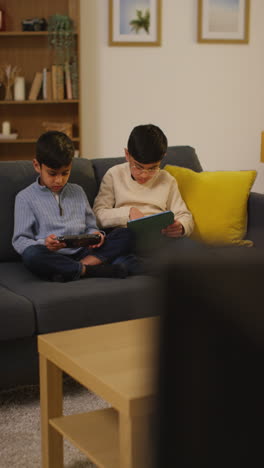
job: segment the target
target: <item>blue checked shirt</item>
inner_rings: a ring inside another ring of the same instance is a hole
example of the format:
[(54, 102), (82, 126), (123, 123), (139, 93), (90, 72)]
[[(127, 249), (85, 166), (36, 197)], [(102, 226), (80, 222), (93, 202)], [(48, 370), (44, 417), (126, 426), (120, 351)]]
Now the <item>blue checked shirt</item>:
[[(46, 187), (40, 185), (37, 178), (37, 181), (18, 193), (15, 200), (14, 227), (14, 232), (12, 242), (16, 251), (20, 254), (29, 246), (40, 244), (45, 244), (45, 238), (52, 234), (57, 236), (68, 235), (89, 234), (99, 230), (97, 226), (95, 217), (85, 193), (83, 189), (78, 184), (67, 183), (59, 194), (59, 204), (51, 191)], [(78, 248), (68, 249), (60, 249), (58, 252), (69, 255), (76, 252)]]

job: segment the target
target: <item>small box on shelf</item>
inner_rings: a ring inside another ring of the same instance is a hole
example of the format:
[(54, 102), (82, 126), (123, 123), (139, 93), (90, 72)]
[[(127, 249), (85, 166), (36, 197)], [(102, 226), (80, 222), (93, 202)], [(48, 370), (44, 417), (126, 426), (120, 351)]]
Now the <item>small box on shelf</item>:
[(73, 134), (72, 127), (73, 127), (71, 122), (53, 122), (49, 121), (51, 122), (43, 122), (42, 125), (43, 129), (44, 127), (44, 131), (49, 131), (54, 130), (59, 131), (64, 133), (71, 138), (72, 138)]

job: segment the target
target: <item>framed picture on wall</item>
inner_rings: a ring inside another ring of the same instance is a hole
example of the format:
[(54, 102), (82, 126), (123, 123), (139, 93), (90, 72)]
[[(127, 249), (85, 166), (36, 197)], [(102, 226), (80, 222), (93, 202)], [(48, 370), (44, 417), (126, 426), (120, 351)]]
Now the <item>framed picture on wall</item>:
[(161, 0), (109, 0), (109, 46), (161, 46)]
[(249, 26), (250, 0), (198, 0), (198, 42), (211, 43), (239, 43), (244, 44), (249, 42)]

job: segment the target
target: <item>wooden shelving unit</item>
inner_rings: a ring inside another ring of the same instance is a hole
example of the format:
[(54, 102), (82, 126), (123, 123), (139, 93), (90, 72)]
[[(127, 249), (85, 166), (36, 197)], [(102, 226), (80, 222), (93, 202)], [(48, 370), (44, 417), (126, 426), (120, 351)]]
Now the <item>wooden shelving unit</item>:
[[(27, 98), (32, 81), (36, 72), (50, 67), (54, 62), (53, 52), (48, 43), (48, 31), (22, 32), (22, 21), (29, 18), (46, 18), (56, 13), (68, 15), (73, 19), (76, 31), (77, 54), (79, 63), (79, 12), (80, 4), (79, 0), (45, 0), (45, 2), (39, 2), (35, 0), (28, 0), (24, 2), (17, 0), (1, 0), (1, 6), (6, 12), (6, 31), (0, 31), (0, 65), (8, 64), (20, 66), (21, 70), (21, 75), (25, 77)], [(80, 124), (80, 95), (78, 99), (44, 100), (40, 98), (34, 101), (4, 101), (4, 88), (0, 86), (0, 134), (3, 121), (11, 121), (11, 133), (18, 133), (18, 138), (14, 140), (0, 140), (0, 160), (32, 159), (35, 154), (35, 143), (37, 139), (44, 130), (42, 123), (46, 121), (71, 122), (73, 126), (73, 139), (76, 149), (80, 151), (81, 147)]]

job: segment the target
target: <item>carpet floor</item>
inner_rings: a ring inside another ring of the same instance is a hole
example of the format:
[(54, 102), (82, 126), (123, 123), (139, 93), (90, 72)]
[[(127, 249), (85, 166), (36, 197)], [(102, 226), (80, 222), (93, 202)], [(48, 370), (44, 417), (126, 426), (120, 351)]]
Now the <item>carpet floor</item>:
[[(40, 415), (39, 386), (35, 386), (19, 387), (15, 389), (0, 392), (0, 468), (41, 468), (41, 448)], [(66, 378), (64, 382), (64, 397), (63, 406), (64, 414), (68, 414), (81, 413), (85, 411), (93, 411), (102, 408), (109, 407), (108, 403), (86, 389), (70, 378)], [(65, 468), (96, 468), (94, 464), (90, 462), (84, 454), (83, 454), (69, 442), (65, 440), (64, 445), (64, 464)]]

